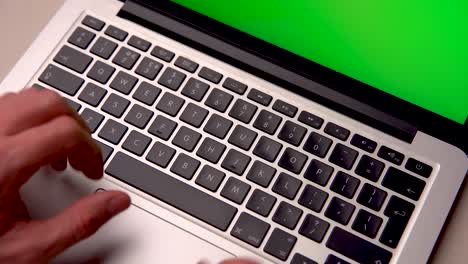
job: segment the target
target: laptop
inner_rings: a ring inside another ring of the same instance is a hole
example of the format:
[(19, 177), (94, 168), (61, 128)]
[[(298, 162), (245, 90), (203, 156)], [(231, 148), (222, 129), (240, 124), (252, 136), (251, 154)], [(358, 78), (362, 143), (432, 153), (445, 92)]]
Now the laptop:
[[(57, 91), (87, 123), (102, 150), (105, 163), (105, 178), (97, 182), (78, 177), (72, 169), (59, 173), (43, 167), (20, 191), (33, 216), (40, 218), (53, 215), (83, 195), (114, 189), (125, 191), (131, 196), (132, 206), (102, 228), (92, 237), (66, 251), (53, 262), (60, 263), (197, 263), (202, 259), (215, 263), (234, 257), (248, 257), (263, 263), (374, 263), (426, 263), (467, 172), (467, 83), (462, 62), (454, 59), (461, 51), (430, 40), (434, 36), (425, 33), (420, 21), (425, 21), (436, 39), (445, 30), (429, 19), (406, 14), (397, 4), (383, 12), (380, 5), (340, 7), (318, 2), (179, 0), (165, 1), (69, 0), (60, 8), (0, 86), (1, 93), (32, 87)], [(402, 19), (395, 22), (395, 9)]]

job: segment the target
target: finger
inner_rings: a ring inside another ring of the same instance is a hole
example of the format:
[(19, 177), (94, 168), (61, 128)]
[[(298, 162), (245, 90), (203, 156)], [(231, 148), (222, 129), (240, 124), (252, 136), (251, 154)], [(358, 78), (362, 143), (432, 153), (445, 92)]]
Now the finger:
[(62, 157), (57, 160), (51, 163), (52, 168), (57, 171), (64, 171), (67, 167), (67, 157)]
[(220, 263), (221, 264), (258, 264), (258, 262), (255, 262), (255, 261), (243, 258), (244, 259), (240, 258), (236, 259), (232, 259), (226, 260)]

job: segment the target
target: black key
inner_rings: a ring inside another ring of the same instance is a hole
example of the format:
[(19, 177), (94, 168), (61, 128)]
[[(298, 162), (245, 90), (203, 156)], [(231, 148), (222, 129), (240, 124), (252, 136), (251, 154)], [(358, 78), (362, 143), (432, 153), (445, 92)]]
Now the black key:
[(161, 115), (158, 115), (155, 119), (152, 124), (148, 130), (150, 133), (164, 140), (168, 140), (177, 126), (177, 123)]
[(412, 199), (418, 201), (425, 187), (425, 182), (409, 174), (392, 167), (390, 167), (387, 171), (383, 180), (382, 181), (382, 185), (394, 191)]
[(185, 100), (177, 96), (170, 93), (166, 92), (159, 101), (156, 107), (156, 109), (157, 109), (167, 114), (172, 116), (176, 116), (179, 111), (182, 107), (185, 102)]
[(238, 175), (242, 175), (250, 162), (251, 158), (248, 156), (234, 149), (230, 149), (226, 156), (225, 157), (221, 165), (225, 169), (230, 171)]
[(329, 161), (341, 167), (350, 170), (353, 165), (358, 155), (358, 152), (346, 146), (339, 143), (335, 146), (335, 147), (329, 159)]
[(233, 96), (216, 88), (214, 88), (210, 94), (204, 104), (214, 109), (224, 113), (231, 102), (233, 98)]
[(37, 83), (33, 84), (32, 87), (36, 89), (41, 91), (42, 90), (47, 90), (44, 86), (40, 85)]
[(350, 132), (349, 130), (331, 122), (328, 122), (324, 129), (325, 133), (326, 133), (336, 138), (346, 141), (349, 136)]
[(104, 22), (96, 18), (89, 15), (85, 15), (87, 16), (82, 20), (82, 24), (83, 24), (89, 27), (98, 31), (102, 30), (105, 24)]
[(298, 203), (316, 212), (320, 212), (322, 209), (328, 197), (328, 193), (325, 192), (315, 187), (310, 185), (306, 185), (298, 201)]
[(180, 153), (176, 160), (174, 162), (170, 170), (172, 172), (188, 180), (192, 179), (196, 171), (200, 165), (200, 161), (197, 160), (183, 153)]
[(91, 49), (91, 53), (96, 55), (104, 59), (109, 59), (117, 47), (118, 45), (114, 42), (103, 37), (99, 37)]
[(185, 74), (174, 69), (170, 67), (168, 67), (164, 72), (160, 78), (159, 77), (158, 83), (170, 89), (175, 91), (179, 89), (179, 88), (183, 82), (185, 80), (186, 76)]
[(75, 102), (68, 98), (64, 98), (69, 107), (73, 109), (76, 113), (77, 112), (81, 109), (81, 105)]
[(262, 105), (267, 106), (269, 105), (272, 100), (272, 96), (271, 96), (256, 89), (252, 88), (249, 93), (247, 97), (251, 100), (252, 100)]
[(223, 231), (227, 230), (233, 218), (237, 212), (236, 208), (182, 182), (175, 178), (146, 164), (119, 152), (116, 155), (107, 168), (106, 173), (129, 184), (182, 211), (198, 219)]
[(189, 103), (181, 114), (180, 119), (181, 120), (197, 128), (199, 128), (204, 121), (206, 117), (208, 114), (208, 110), (205, 109), (199, 106), (192, 103)]
[(223, 87), (229, 90), (242, 95), (243, 94), (244, 94), (248, 86), (240, 82), (229, 77), (224, 81), (223, 86)]
[(95, 107), (99, 105), (99, 104), (107, 93), (107, 90), (96, 85), (92, 83), (88, 83), (83, 90), (78, 98), (82, 101), (87, 103)]
[(319, 129), (322, 125), (324, 121), (323, 120), (323, 119), (317, 116), (305, 111), (302, 111), (297, 119), (301, 122), (305, 124), (314, 128)]
[(77, 27), (68, 40), (69, 43), (74, 44), (74, 45), (83, 49), (86, 49), (91, 42), (94, 38), (95, 34), (81, 27)]
[(107, 99), (101, 109), (105, 112), (112, 115), (117, 118), (120, 118), (123, 114), (131, 102), (115, 94), (111, 94)]
[(110, 85), (110, 87), (127, 95), (131, 92), (138, 80), (137, 78), (125, 72), (121, 71), (120, 70), (113, 80)]
[(299, 230), (299, 233), (304, 236), (318, 243), (321, 243), (325, 235), (329, 228), (330, 224), (327, 222), (317, 217), (310, 214), (308, 214), (305, 218), (305, 219)]
[(414, 205), (403, 200), (395, 196), (392, 196), (389, 201), (387, 207), (384, 212), (386, 216), (390, 217), (384, 229), (380, 238), (380, 242), (392, 248), (396, 248), (398, 244), (415, 207)]
[(139, 100), (139, 101), (148, 105), (152, 105), (155, 101), (156, 99), (159, 95), (161, 91), (161, 89), (153, 85), (146, 82), (141, 82), (138, 88), (134, 94), (133, 93), (133, 98)]
[(378, 156), (397, 165), (401, 165), (404, 159), (404, 154), (401, 153), (391, 149), (385, 146), (381, 146), (381, 147), (378, 152)]
[(342, 259), (335, 256), (331, 254), (329, 256), (328, 254), (327, 260), (326, 258), (325, 264), (350, 264), (349, 262), (342, 260)]
[(136, 52), (125, 47), (121, 47), (117, 54), (116, 55), (113, 60), (113, 64), (114, 63), (128, 70), (129, 70), (133, 67), (140, 56), (140, 54)]
[(376, 211), (380, 211), (380, 209), (386, 198), (387, 194), (386, 192), (378, 188), (367, 183), (365, 183), (357, 199), (358, 202), (363, 205), (367, 207)]
[(303, 212), (302, 210), (285, 202), (281, 202), (273, 216), (273, 221), (286, 227), (290, 229), (294, 229), (298, 222)]
[(374, 239), (383, 221), (380, 217), (374, 215), (366, 211), (361, 209), (358, 213), (354, 222), (352, 226), (352, 228), (358, 232), (367, 236)]
[(230, 177), (224, 186), (221, 192), (221, 196), (222, 196), (238, 204), (242, 204), (250, 189), (250, 185), (247, 184), (233, 177)]
[(200, 172), (195, 182), (197, 184), (213, 192), (217, 191), (225, 176), (225, 173), (222, 172), (216, 169), (211, 167), (212, 166), (205, 165)]
[(138, 49), (142, 51), (146, 51), (150, 48), (151, 44), (150, 42), (143, 39), (139, 37), (133, 35), (128, 41), (128, 43), (129, 45)]
[(81, 117), (86, 123), (91, 132), (91, 133), (95, 133), (97, 129), (104, 119), (104, 116), (90, 109), (86, 108), (80, 115)]
[(305, 143), (303, 149), (310, 153), (322, 158), (326, 155), (332, 143), (332, 140), (315, 132), (312, 132)]
[(325, 186), (328, 182), (334, 170), (333, 167), (314, 159), (315, 160), (312, 160), (307, 169), (305, 172), (304, 177), (309, 180), (322, 186)]
[(141, 156), (145, 151), (150, 144), (152, 140), (147, 136), (144, 135), (139, 132), (135, 131), (132, 131), (122, 145), (123, 149), (127, 150), (136, 155)]
[(346, 197), (351, 199), (354, 195), (360, 183), (360, 180), (343, 172), (339, 171), (336, 175), (330, 187), (331, 190)]
[(185, 86), (182, 91), (182, 94), (198, 102), (202, 100), (210, 86), (207, 84), (192, 77), (187, 82)]
[(356, 170), (356, 174), (375, 182), (379, 179), (382, 172), (385, 166), (384, 163), (381, 162), (366, 155), (363, 155), (357, 166)]
[(272, 108), (276, 111), (277, 111), (285, 115), (290, 117), (294, 117), (297, 112), (298, 108), (294, 106), (283, 101), (278, 99), (279, 100), (276, 100)]
[(285, 169), (294, 173), (299, 174), (302, 170), (308, 158), (307, 156), (291, 148), (286, 148), (283, 154), (278, 163), (281, 167)]
[(236, 127), (229, 138), (228, 142), (245, 150), (251, 149), (250, 148), (257, 136), (257, 133), (241, 125), (237, 125)]
[(248, 174), (247, 175), (247, 179), (263, 187), (268, 187), (272, 179), (276, 172), (276, 169), (263, 163), (259, 161), (255, 161), (252, 166)]
[(121, 140), (128, 129), (127, 127), (111, 119), (108, 119), (103, 127), (100, 131), (98, 135), (102, 138), (113, 144), (118, 144)]
[(240, 121), (245, 123), (249, 123), (256, 112), (258, 107), (241, 99), (238, 99), (235, 103), (230, 112), (229, 111), (229, 116), (230, 116)]
[(282, 119), (281, 117), (270, 112), (265, 110), (261, 110), (254, 123), (254, 127), (258, 129), (271, 135), (275, 133), (280, 123), (281, 123)]
[(258, 189), (256, 189), (252, 194), (246, 206), (249, 209), (261, 215), (267, 217), (276, 202), (276, 198)]
[(112, 153), (113, 152), (113, 148), (112, 148), (106, 144), (103, 143), (97, 140), (95, 140), (96, 144), (100, 147), (102, 154), (102, 158), (104, 163), (106, 162)]
[(432, 167), (426, 164), (416, 160), (410, 157), (406, 163), (405, 168), (426, 178), (429, 177), (432, 172)]
[(342, 229), (338, 227), (335, 227), (330, 235), (326, 244), (327, 247), (357, 262), (362, 263), (375, 263), (388, 264), (392, 257), (392, 253), (373, 244)]
[(396, 248), (406, 227), (407, 222), (401, 222), (394, 219), (390, 218), (387, 222), (381, 236), (379, 241), (383, 244), (388, 246), (392, 248)]
[(90, 78), (103, 84), (107, 83), (107, 82), (115, 71), (115, 68), (104, 63), (100, 61), (96, 61), (96, 62), (88, 73), (87, 76)]
[(165, 145), (159, 142), (156, 142), (151, 149), (146, 157), (146, 159), (161, 167), (166, 168), (170, 162), (174, 155), (176, 151), (172, 148)]
[[(291, 264), (318, 264), (318, 263), (298, 253), (296, 253), (293, 257), (292, 261), (291, 259)], [(345, 263), (340, 263), (343, 264)]]
[(375, 150), (377, 146), (377, 144), (376, 142), (358, 134), (355, 134), (351, 140), (351, 144), (357, 147), (370, 153), (373, 153)]
[(120, 41), (124, 41), (128, 34), (127, 32), (116, 27), (112, 25), (109, 25), (106, 30), (105, 33), (105, 34), (110, 36)]
[(128, 113), (125, 118), (125, 121), (141, 129), (144, 129), (152, 117), (154, 113), (151, 111), (137, 104), (134, 104), (130, 111)]
[(301, 142), (307, 131), (304, 127), (294, 123), (290, 121), (286, 121), (278, 135), (279, 138), (295, 146), (299, 146)]
[(302, 182), (296, 178), (289, 175), (281, 172), (272, 188), (273, 191), (289, 199), (293, 200), (302, 184)]
[(219, 160), (224, 152), (226, 148), (226, 146), (210, 138), (206, 137), (202, 143), (200, 147), (197, 152), (197, 155), (203, 158), (204, 159), (216, 164)]
[(204, 128), (204, 131), (208, 133), (221, 139), (225, 139), (224, 138), (232, 126), (233, 122), (219, 115), (213, 113)]
[(79, 73), (83, 73), (92, 61), (91, 57), (76, 50), (66, 45), (64, 45), (57, 54), (54, 58), (54, 61), (62, 65)]
[(185, 57), (181, 56), (179, 56), (174, 63), (174, 65), (191, 73), (194, 73), (197, 69), (199, 65), (199, 64)]
[(270, 227), (270, 225), (246, 213), (242, 213), (231, 231), (231, 235), (253, 246), (258, 248), (262, 242), (264, 238)]
[(140, 75), (149, 79), (150, 80), (154, 80), (162, 68), (163, 66), (162, 64), (151, 59), (147, 57), (145, 57), (140, 63), (138, 67), (136, 68), (135, 72)]
[(216, 84), (218, 84), (221, 80), (223, 76), (223, 75), (217, 72), (206, 67), (202, 67), (202, 68), (198, 74), (198, 76), (199, 76), (207, 80)]
[(199, 141), (202, 135), (184, 126), (182, 126), (177, 133), (174, 138), (172, 142), (175, 145), (187, 151), (192, 152), (195, 147)]
[(279, 143), (264, 136), (262, 136), (255, 146), (253, 153), (258, 156), (268, 161), (272, 162), (275, 160), (283, 146)]
[(74, 75), (51, 64), (49, 64), (45, 70), (39, 78), (40, 81), (53, 87), (67, 94), (74, 96), (80, 88), (84, 82), (84, 80)]
[(287, 259), (293, 248), (297, 240), (298, 239), (294, 236), (281, 230), (282, 229), (275, 228), (272, 233), (268, 241), (265, 246), (264, 251), (269, 254), (283, 261)]
[(150, 54), (158, 58), (167, 62), (169, 62), (173, 59), (174, 55), (174, 53), (161, 47), (157, 46), (156, 45)]
[(333, 197), (326, 211), (325, 212), (325, 216), (341, 224), (346, 225), (347, 225), (355, 209), (355, 206), (339, 198), (335, 197)]

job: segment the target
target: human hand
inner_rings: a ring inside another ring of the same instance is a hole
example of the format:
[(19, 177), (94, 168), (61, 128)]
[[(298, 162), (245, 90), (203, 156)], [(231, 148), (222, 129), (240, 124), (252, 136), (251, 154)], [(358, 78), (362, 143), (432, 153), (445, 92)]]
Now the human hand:
[(21, 92), (6, 94), (0, 97), (0, 263), (46, 263), (69, 247), (93, 234), (101, 226), (111, 218), (128, 207), (130, 203), (129, 197), (123, 193), (114, 191), (100, 192), (81, 199), (58, 215), (47, 220), (35, 220), (31, 219), (26, 207), (19, 194), (19, 189), (40, 167), (50, 164), (57, 170), (64, 170), (67, 166), (67, 160), (74, 169), (81, 171), (88, 177), (92, 179), (99, 179), (103, 173), (103, 166), (100, 149), (93, 141), (85, 124), (57, 93), (49, 91), (41, 91), (34, 89), (28, 89)]

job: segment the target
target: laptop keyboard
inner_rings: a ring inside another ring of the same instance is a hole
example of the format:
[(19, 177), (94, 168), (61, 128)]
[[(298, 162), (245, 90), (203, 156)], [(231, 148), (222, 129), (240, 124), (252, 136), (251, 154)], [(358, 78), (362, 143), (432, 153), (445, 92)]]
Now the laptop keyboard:
[[(91, 16), (86, 15), (38, 78), (37, 88), (51, 87), (61, 92), (72, 108), (76, 110), (87, 123), (103, 152), (106, 173), (220, 230), (254, 250), (260, 250), (280, 261), (288, 260), (292, 263), (316, 263), (310, 253), (294, 250), (298, 239), (307, 239), (313, 243), (322, 244), (330, 251), (325, 263), (345, 263), (350, 260), (362, 263), (389, 263), (423, 192), (433, 167), (410, 157), (402, 167), (406, 155), (337, 124), (295, 106), (293, 102), (272, 97), (267, 93), (201, 64), (204, 63), (173, 52), (170, 47), (164, 47)], [(114, 150), (120, 145), (124, 151)]]

